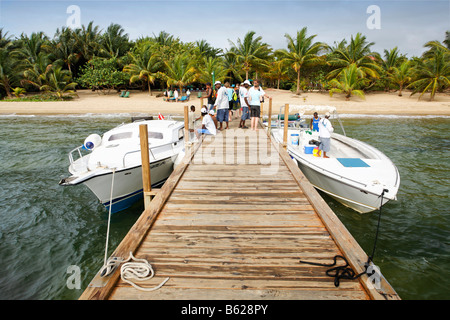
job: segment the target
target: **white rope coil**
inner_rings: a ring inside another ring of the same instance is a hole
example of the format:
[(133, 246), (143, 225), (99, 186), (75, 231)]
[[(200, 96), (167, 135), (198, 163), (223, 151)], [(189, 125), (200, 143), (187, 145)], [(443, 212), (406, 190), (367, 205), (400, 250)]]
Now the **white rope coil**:
[[(137, 289), (144, 291), (153, 291), (158, 289), (162, 287), (170, 278), (168, 277), (164, 280), (157, 286), (152, 288), (144, 288), (137, 285), (131, 280), (133, 279), (139, 281), (145, 281), (153, 278), (154, 274), (153, 269), (151, 265), (147, 260), (143, 259), (138, 259), (133, 256), (131, 251), (128, 259), (124, 261), (121, 267), (121, 278), (123, 281), (128, 283)], [(129, 261), (133, 260), (133, 262)]]
[(128, 260), (123, 260), (119, 258), (115, 257), (110, 258), (104, 266), (100, 272), (102, 277), (109, 276), (121, 263), (122, 265), (120, 270), (121, 274), (121, 279), (125, 282), (131, 285), (137, 289), (144, 291), (153, 291), (158, 289), (162, 287), (170, 278), (168, 277), (164, 280), (157, 286), (152, 288), (144, 288), (136, 284), (131, 280), (144, 281), (149, 280), (154, 277), (155, 273), (151, 265), (147, 260), (143, 259), (138, 259), (133, 256), (131, 251)]

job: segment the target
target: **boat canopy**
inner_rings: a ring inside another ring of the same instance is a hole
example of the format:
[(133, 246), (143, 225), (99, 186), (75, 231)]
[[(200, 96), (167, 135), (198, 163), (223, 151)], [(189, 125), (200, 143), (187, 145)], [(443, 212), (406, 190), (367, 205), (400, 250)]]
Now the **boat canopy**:
[(315, 112), (321, 113), (323, 114), (327, 112), (331, 114), (337, 113), (336, 108), (337, 107), (325, 105), (289, 105), (289, 110), (292, 111), (298, 111), (301, 117), (302, 116), (307, 113), (307, 114), (311, 114)]
[[(345, 130), (339, 117), (336, 107), (327, 105), (289, 105), (289, 111), (298, 112), (298, 113), (302, 119), (306, 113), (310, 114), (314, 114), (312, 113), (317, 112), (322, 115), (328, 112), (334, 116), (331, 118), (337, 118), (341, 127), (344, 136), (346, 136)], [(282, 114), (282, 110), (286, 107), (282, 106), (280, 108), (280, 115)], [(278, 126), (280, 126), (282, 121), (278, 120)]]

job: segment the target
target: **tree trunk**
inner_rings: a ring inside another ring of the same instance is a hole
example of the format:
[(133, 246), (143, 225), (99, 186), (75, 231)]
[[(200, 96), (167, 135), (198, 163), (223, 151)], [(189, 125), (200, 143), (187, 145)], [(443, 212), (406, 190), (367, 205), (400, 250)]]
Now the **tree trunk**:
[(150, 81), (148, 81), (148, 87), (149, 95), (152, 96), (151, 86), (150, 85)]
[(348, 92), (346, 96), (346, 101), (349, 101), (351, 96), (351, 92)]
[(277, 89), (279, 89), (280, 83), (280, 79), (277, 79)]
[(297, 89), (296, 94), (299, 95), (300, 95), (300, 67), (297, 72)]
[(13, 98), (13, 96), (12, 96), (9, 83), (7, 79), (4, 79), (3, 83), (4, 85), (5, 90), (8, 97), (9, 98)]
[(402, 97), (400, 96), (402, 96), (402, 91), (403, 85), (399, 85), (399, 91), (398, 96)]

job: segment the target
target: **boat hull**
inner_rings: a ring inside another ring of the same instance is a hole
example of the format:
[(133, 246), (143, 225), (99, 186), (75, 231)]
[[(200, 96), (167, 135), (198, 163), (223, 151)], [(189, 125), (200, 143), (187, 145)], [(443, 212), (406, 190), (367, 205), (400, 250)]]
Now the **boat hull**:
[[(112, 202), (111, 212), (114, 213), (124, 210), (143, 198), (142, 169), (141, 165), (131, 168), (129, 168), (114, 172), (114, 184), (112, 184), (113, 172), (108, 173), (95, 176), (83, 182), (97, 197), (108, 210)], [(173, 171), (173, 159), (169, 157), (150, 164), (151, 174), (151, 183), (152, 187), (159, 187), (164, 183)], [(111, 188), (113, 189), (111, 198)]]
[[(296, 159), (300, 169), (314, 187), (319, 190), (327, 194), (344, 205), (360, 213), (367, 213), (379, 209), (381, 204), (381, 195), (370, 193), (362, 188), (352, 185), (326, 175), (313, 169), (301, 161)], [(383, 205), (390, 200), (387, 198), (383, 198)]]

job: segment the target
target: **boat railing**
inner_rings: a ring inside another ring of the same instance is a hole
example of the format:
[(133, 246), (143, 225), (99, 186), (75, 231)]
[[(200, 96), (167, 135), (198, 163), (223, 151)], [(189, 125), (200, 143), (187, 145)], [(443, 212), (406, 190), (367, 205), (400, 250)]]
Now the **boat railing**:
[[(69, 159), (70, 165), (74, 170), (75, 171), (80, 171), (82, 170), (87, 171), (87, 166), (88, 166), (87, 162), (83, 161), (78, 165), (77, 164), (78, 168), (75, 168), (75, 161), (76, 161), (83, 158), (83, 155), (81, 151), (84, 147), (84, 145), (82, 145), (75, 148), (69, 152)], [(73, 155), (76, 151), (77, 154), (78, 152), (79, 158), (76, 159), (75, 160)]]

